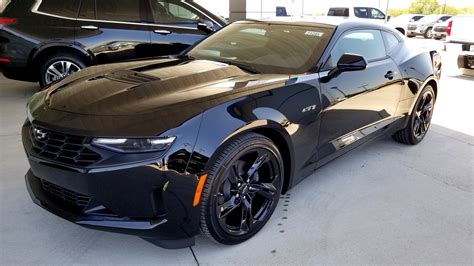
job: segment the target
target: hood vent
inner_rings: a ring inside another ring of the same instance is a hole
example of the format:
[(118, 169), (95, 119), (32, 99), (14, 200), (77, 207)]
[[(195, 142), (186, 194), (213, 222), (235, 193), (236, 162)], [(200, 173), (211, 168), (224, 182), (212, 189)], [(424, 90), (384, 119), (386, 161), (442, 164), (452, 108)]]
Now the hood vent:
[(130, 70), (119, 70), (106, 75), (105, 77), (108, 79), (127, 83), (134, 84), (134, 85), (146, 83), (148, 82), (160, 80), (160, 78), (153, 76)]

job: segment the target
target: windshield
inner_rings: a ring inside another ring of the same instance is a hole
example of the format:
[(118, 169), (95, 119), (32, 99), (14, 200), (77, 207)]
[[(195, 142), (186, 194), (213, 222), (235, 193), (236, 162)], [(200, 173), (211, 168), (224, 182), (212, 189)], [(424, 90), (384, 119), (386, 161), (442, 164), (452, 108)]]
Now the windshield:
[(187, 55), (196, 59), (203, 59), (216, 61), (248, 67), (242, 69), (251, 69), (258, 73), (287, 74), (296, 74), (308, 72), (317, 62), (332, 35), (334, 28), (326, 26), (309, 26), (285, 25), (266, 23), (236, 23), (226, 27), (206, 39), (189, 51)]
[(420, 19), (419, 22), (431, 22), (436, 21), (438, 20), (440, 16), (438, 15), (429, 15), (427, 16), (426, 16)]

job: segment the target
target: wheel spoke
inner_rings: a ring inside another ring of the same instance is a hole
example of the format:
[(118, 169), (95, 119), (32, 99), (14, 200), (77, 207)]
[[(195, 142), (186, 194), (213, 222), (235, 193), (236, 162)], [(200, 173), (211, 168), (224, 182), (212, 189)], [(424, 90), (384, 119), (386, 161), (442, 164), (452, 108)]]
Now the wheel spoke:
[(67, 76), (68, 73), (69, 75), (71, 70), (70, 68), (72, 64), (69, 62), (64, 62), (65, 66), (64, 68), (64, 72)]
[(433, 109), (433, 105), (432, 103), (428, 103), (430, 104), (426, 104), (422, 109), (423, 114), (424, 113), (428, 111), (431, 111)]
[(229, 171), (229, 176), (228, 178), (231, 183), (231, 184), (236, 185), (239, 183), (243, 183), (243, 180), (239, 173), (239, 172), (236, 165), (234, 164)]
[(224, 218), (230, 213), (240, 206), (240, 202), (236, 204), (237, 198), (236, 196), (232, 196), (231, 198), (222, 204), (218, 206), (219, 211), (220, 211), (219, 215), (219, 219), (223, 219)]
[(254, 175), (260, 168), (268, 159), (268, 157), (269, 157), (267, 152), (262, 153), (264, 154), (259, 154), (257, 158), (247, 172), (247, 179), (248, 177), (249, 181), (258, 182), (258, 180), (254, 180)]
[(62, 75), (58, 69), (53, 65), (49, 67), (47, 71), (49, 74), (57, 78), (60, 78)]
[(277, 192), (277, 190), (275, 186), (271, 183), (260, 183), (258, 184), (253, 184), (252, 187), (252, 192), (254, 192), (253, 195), (258, 194), (266, 198), (266, 199), (273, 200), (275, 195)]
[(244, 232), (248, 232), (252, 226), (254, 222), (254, 218), (252, 214), (252, 204), (251, 199), (245, 198), (242, 202), (242, 206), (241, 221), (240, 230)]

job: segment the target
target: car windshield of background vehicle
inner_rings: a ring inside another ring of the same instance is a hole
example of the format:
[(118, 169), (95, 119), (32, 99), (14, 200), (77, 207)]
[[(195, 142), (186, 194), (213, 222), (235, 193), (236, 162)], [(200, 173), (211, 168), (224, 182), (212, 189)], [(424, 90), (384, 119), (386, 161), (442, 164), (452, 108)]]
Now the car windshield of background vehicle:
[(250, 66), (260, 73), (289, 74), (296, 74), (305, 73), (311, 70), (316, 64), (328, 43), (330, 38), (333, 34), (334, 28), (326, 26), (306, 26), (251, 23), (236, 23), (226, 27), (206, 39), (188, 52), (188, 56), (198, 59), (204, 59)]
[(429, 15), (427, 16), (426, 16), (420, 19), (419, 22), (421, 23), (425, 22), (426, 23), (432, 22), (437, 20), (441, 17), (438, 15)]

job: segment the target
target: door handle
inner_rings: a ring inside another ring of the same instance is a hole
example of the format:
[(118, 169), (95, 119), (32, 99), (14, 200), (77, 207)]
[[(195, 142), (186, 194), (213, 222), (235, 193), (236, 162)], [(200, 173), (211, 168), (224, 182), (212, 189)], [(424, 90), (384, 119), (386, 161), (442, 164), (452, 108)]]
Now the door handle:
[(99, 28), (99, 27), (92, 25), (85, 25), (80, 27), (82, 28), (80, 29), (89, 30), (98, 30)]
[(392, 71), (388, 71), (385, 75), (384, 77), (390, 80), (392, 80), (394, 77), (394, 73)]
[(171, 31), (167, 30), (154, 30), (154, 34), (155, 33), (163, 35), (167, 35), (171, 34)]

